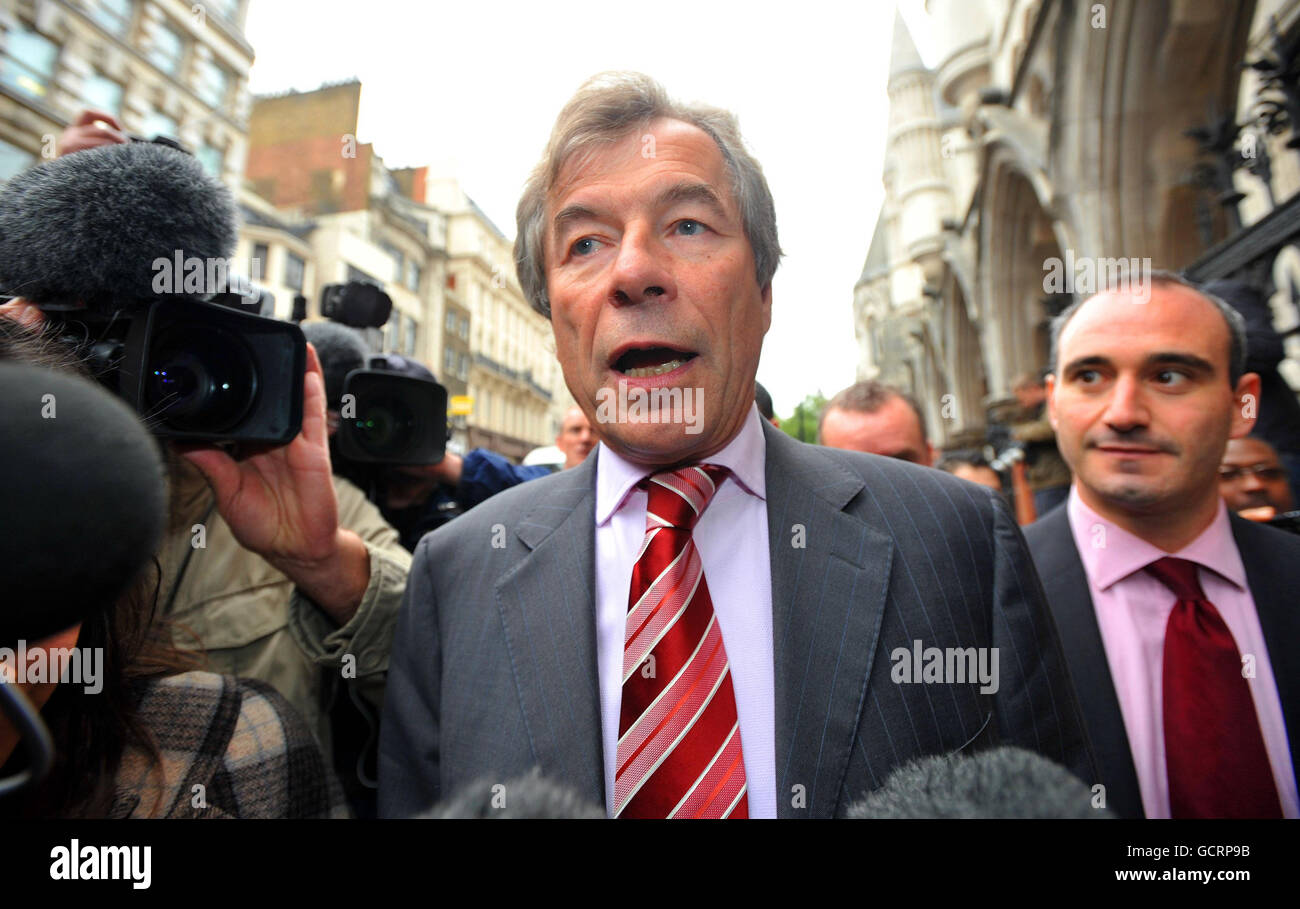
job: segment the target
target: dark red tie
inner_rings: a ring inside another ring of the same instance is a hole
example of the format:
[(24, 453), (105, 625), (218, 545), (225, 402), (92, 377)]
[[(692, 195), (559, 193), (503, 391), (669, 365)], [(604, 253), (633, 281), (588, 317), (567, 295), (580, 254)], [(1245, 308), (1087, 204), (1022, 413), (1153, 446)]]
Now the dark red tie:
[(1243, 677), (1241, 656), (1233, 636), (1215, 606), (1207, 600), (1197, 578), (1197, 563), (1165, 556), (1146, 568), (1178, 598), (1167, 622), (1163, 660), (1163, 718), (1171, 817), (1176, 818), (1280, 818), (1283, 814), (1248, 681)]
[(747, 818), (747, 787), (737, 712), (727, 656), (691, 531), (726, 475), (725, 468), (703, 465), (652, 475), (642, 482), (648, 493), (646, 532), (632, 576), (627, 617), (615, 790), (615, 816), (634, 818)]

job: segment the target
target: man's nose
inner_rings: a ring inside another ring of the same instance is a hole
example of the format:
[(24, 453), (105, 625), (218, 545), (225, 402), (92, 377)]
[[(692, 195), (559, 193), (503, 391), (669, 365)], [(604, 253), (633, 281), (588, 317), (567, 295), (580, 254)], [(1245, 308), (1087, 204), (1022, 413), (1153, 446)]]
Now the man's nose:
[(648, 300), (667, 302), (675, 296), (675, 285), (667, 261), (667, 251), (649, 227), (631, 226), (622, 237), (611, 277), (611, 302), (623, 305), (644, 303)]
[(1150, 415), (1144, 400), (1140, 381), (1134, 376), (1121, 375), (1117, 379), (1110, 396), (1104, 416), (1104, 420), (1109, 427), (1118, 432), (1130, 430), (1136, 427), (1149, 425)]

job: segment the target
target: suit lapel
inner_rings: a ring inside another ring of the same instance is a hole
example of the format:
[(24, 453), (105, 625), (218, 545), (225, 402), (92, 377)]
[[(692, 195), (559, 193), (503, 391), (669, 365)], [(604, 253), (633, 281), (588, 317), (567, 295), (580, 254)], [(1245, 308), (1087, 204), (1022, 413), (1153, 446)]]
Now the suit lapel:
[(1248, 583), (1265, 640), (1288, 734), (1288, 742), (1293, 764), (1293, 773), (1297, 772), (1296, 756), (1300, 754), (1300, 662), (1295, 645), (1300, 639), (1300, 613), (1297, 609), (1296, 585), (1298, 581), (1293, 548), (1276, 545), (1283, 538), (1275, 537), (1274, 532), (1233, 515), (1230, 519), (1234, 537), (1246, 571)]
[(1076, 690), (1095, 757), (1105, 785), (1107, 805), (1120, 816), (1142, 818), (1144, 814), (1138, 782), (1119, 704), (1114, 687), (1091, 596), (1089, 583), (1072, 534), (1066, 506), (1058, 506), (1041, 519), (1042, 544), (1033, 548), (1034, 560), (1049, 602), (1067, 658), (1071, 678)]
[(864, 488), (864, 480), (815, 447), (799, 443), (764, 422), (773, 621), (777, 806), (778, 817), (832, 817), (836, 813), (849, 758), (857, 732), (884, 609), (893, 550), (893, 539), (842, 509)]
[(603, 805), (605, 795), (597, 662), (594, 595), (594, 484), (597, 455), (593, 454), (581, 465), (559, 476), (555, 490), (537, 500), (514, 526), (514, 533), (529, 551), (499, 579), (495, 591), (531, 752), (544, 777), (565, 780), (590, 801)]

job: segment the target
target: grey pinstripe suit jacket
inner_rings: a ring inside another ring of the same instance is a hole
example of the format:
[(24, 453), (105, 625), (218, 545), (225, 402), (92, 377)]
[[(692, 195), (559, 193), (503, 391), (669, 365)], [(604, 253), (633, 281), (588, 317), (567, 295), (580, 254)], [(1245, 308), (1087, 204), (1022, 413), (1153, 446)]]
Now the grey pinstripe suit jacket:
[[(1000, 497), (945, 473), (890, 459), (798, 443), (765, 422), (767, 502), (772, 576), (778, 814), (783, 817), (842, 816), (851, 802), (880, 785), (895, 766), (917, 756), (1003, 744), (1019, 744), (1064, 764), (1087, 782), (1097, 779), (1057, 633), (1022, 537)], [(411, 572), (390, 664), (380, 746), (380, 814), (408, 817), (482, 776), (502, 782), (535, 768), (602, 805), (604, 800), (594, 605), (594, 484), (596, 454), (578, 468), (509, 489), (421, 540)], [(912, 649), (915, 640), (927, 648), (999, 648), (999, 684), (996, 693), (980, 693), (980, 683), (896, 683), (890, 678), (895, 648)], [(805, 546), (796, 548), (794, 525), (803, 525)]]

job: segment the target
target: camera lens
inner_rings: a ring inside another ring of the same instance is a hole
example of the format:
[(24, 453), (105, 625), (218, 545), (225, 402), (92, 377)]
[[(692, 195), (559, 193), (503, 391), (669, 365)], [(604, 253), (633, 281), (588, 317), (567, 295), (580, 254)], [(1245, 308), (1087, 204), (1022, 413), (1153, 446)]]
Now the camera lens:
[(392, 457), (406, 449), (415, 434), (415, 417), (409, 406), (398, 398), (385, 396), (368, 401), (359, 402), (359, 414), (355, 421), (357, 439), (366, 453), (377, 458)]
[(253, 358), (246, 345), (235, 335), (215, 327), (179, 324), (161, 333), (150, 353), (147, 367), (145, 400), (149, 415), (170, 429), (187, 432), (224, 433), (236, 426), (250, 410), (257, 396), (258, 378)]

